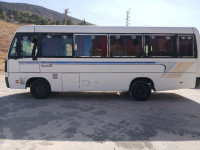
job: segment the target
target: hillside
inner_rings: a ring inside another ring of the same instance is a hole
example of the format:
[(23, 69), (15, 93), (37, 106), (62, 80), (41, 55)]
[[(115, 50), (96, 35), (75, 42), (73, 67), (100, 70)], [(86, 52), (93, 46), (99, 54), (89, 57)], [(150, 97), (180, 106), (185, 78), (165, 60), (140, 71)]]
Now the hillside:
[[(15, 10), (28, 12), (36, 14), (43, 17), (47, 19), (54, 20), (60, 20), (62, 22), (64, 18), (64, 11), (63, 14), (46, 8), (40, 6), (28, 4), (22, 3), (13, 3), (1, 2), (0, 0), (0, 8), (5, 9), (3, 10), (8, 11), (10, 9)], [(78, 24), (83, 21), (76, 18), (69, 16), (68, 15), (68, 19), (70, 19), (74, 24)], [(91, 23), (86, 23), (89, 24)]]
[(8, 23), (1, 20), (0, 21), (0, 71), (3, 71), (4, 69), (4, 63), (7, 53), (9, 46), (15, 32), (19, 26), (14, 24)]

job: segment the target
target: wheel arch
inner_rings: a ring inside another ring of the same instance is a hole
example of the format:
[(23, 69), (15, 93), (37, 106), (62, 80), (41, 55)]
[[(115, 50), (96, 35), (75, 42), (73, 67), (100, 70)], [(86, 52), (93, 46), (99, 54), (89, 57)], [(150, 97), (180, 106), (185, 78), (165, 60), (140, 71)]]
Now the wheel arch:
[(26, 88), (31, 86), (31, 85), (34, 81), (39, 80), (41, 79), (46, 81), (49, 85), (51, 88), (51, 85), (48, 80), (42, 77), (31, 77), (33, 78), (29, 78), (26, 83)]
[(139, 81), (143, 81), (147, 83), (150, 87), (152, 89), (155, 91), (156, 90), (155, 87), (153, 80), (147, 77), (138, 77), (134, 79), (133, 79), (130, 84), (129, 86), (129, 90), (131, 86), (134, 82)]

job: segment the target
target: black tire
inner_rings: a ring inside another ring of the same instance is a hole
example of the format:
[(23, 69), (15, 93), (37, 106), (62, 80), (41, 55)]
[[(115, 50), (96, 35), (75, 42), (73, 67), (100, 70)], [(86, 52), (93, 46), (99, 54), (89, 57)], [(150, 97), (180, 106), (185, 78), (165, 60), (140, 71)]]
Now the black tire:
[(132, 82), (132, 86), (131, 84), (129, 91), (129, 94), (132, 99), (135, 99), (139, 101), (143, 101), (148, 99), (150, 97), (151, 93), (151, 89), (149, 85), (147, 85), (149, 84), (143, 81), (137, 81), (133, 83)]
[(39, 79), (35, 81), (31, 84), (30, 91), (32, 95), (33, 96), (38, 99), (45, 99), (49, 97), (51, 93), (51, 89), (50, 85), (46, 80), (42, 79)]

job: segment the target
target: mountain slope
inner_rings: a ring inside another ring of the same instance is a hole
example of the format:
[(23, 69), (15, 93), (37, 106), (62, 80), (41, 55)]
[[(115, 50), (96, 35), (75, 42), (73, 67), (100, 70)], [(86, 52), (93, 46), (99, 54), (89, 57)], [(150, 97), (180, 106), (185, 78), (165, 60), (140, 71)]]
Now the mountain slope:
[[(48, 9), (40, 6), (28, 4), (22, 3), (13, 3), (1, 2), (0, 0), (0, 8), (2, 8), (6, 11), (10, 10), (8, 9), (13, 9), (21, 11), (24, 11), (37, 14), (46, 18), (46, 19), (57, 20), (63, 21), (64, 17), (64, 14)], [(69, 16), (68, 15), (68, 19), (71, 19), (74, 24), (77, 24), (81, 22), (83, 20), (80, 20), (76, 18)]]

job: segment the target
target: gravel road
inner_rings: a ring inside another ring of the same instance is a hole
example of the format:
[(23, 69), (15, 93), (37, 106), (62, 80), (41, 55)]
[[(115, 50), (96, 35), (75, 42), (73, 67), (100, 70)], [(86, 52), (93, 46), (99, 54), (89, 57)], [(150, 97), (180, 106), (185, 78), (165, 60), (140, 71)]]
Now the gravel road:
[(4, 75), (0, 73), (0, 150), (38, 150), (42, 149), (55, 150), (105, 150), (131, 150), (135, 149), (148, 150), (166, 150), (170, 149), (175, 150), (199, 150), (200, 146), (200, 89), (189, 89), (159, 92), (155, 92), (148, 101), (140, 102), (131, 100), (126, 93), (105, 92), (75, 93), (54, 93), (49, 99), (43, 100), (34, 99), (29, 93), (29, 89), (23, 90), (14, 90), (5, 88)]

